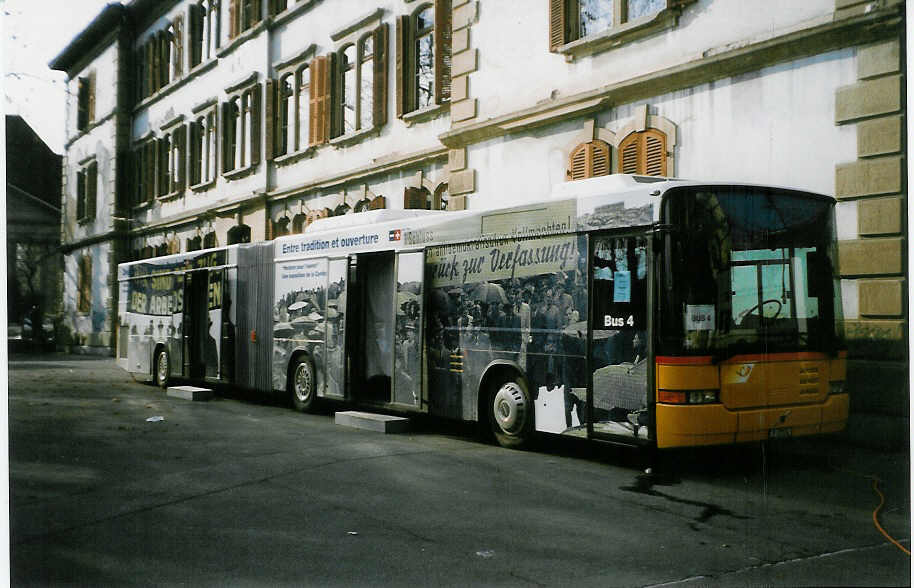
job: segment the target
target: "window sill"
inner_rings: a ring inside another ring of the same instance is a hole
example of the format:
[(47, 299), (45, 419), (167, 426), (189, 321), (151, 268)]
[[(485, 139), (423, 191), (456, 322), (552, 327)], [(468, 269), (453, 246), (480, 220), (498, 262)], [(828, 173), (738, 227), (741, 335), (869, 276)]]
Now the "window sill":
[(369, 127), (371, 128), (356, 131), (348, 134), (339, 136), (332, 139), (328, 142), (335, 147), (341, 147), (356, 143), (372, 135), (376, 136), (380, 134), (380, 128), (376, 127)]
[(196, 193), (202, 192), (207, 190), (213, 187), (216, 183), (216, 179), (214, 177), (213, 179), (203, 182), (196, 184), (190, 186), (190, 190)]
[(244, 167), (223, 172), (223, 177), (227, 180), (235, 180), (244, 177), (253, 173), (256, 168), (255, 164)]
[(134, 113), (149, 106), (154, 103), (163, 98), (190, 81), (198, 77), (216, 66), (218, 60), (215, 57), (210, 59), (197, 65), (185, 75), (179, 79), (171, 82), (151, 95), (146, 97), (136, 104), (133, 109)]
[(77, 224), (80, 226), (85, 226), (91, 224), (94, 220), (93, 218), (87, 217), (77, 218)]
[(577, 58), (591, 55), (615, 48), (619, 46), (676, 26), (682, 8), (673, 9), (667, 8), (654, 14), (645, 16), (591, 36), (569, 42), (554, 49), (554, 52), (565, 55), (566, 60), (570, 62)]
[(438, 104), (403, 114), (401, 118), (408, 126), (418, 123), (434, 119), (449, 111), (450, 102), (443, 102), (445, 103)]
[(157, 197), (157, 200), (161, 202), (166, 202), (178, 199), (179, 197), (183, 195), (183, 189), (177, 191), (171, 192), (167, 194)]
[(276, 156), (273, 159), (274, 164), (278, 166), (283, 166), (291, 164), (307, 157), (311, 157), (316, 150), (316, 146), (311, 146), (306, 149), (287, 154)]

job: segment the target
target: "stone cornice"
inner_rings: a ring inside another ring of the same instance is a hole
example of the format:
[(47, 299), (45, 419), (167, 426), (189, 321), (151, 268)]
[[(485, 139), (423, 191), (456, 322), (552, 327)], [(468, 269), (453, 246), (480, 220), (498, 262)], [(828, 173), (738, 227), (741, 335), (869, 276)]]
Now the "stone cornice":
[(439, 135), (439, 140), (449, 148), (457, 148), (481, 141), (505, 135), (520, 129), (532, 128), (566, 118), (581, 116), (614, 104), (621, 104), (729, 77), (776, 64), (799, 59), (844, 47), (862, 45), (896, 33), (903, 28), (903, 16), (896, 6), (855, 17), (821, 23), (796, 31), (734, 48), (709, 49), (696, 58), (671, 67), (560, 99), (547, 101), (528, 108), (478, 122), (454, 126), (451, 130)]

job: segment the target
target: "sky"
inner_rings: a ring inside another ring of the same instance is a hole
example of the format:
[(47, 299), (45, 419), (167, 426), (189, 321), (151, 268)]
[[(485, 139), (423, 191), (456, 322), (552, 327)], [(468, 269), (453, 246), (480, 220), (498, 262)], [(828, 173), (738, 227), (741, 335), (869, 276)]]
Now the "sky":
[(0, 0), (0, 33), (3, 37), (2, 53), (3, 63), (3, 109), (6, 114), (20, 114), (54, 152), (62, 153), (65, 137), (66, 73), (49, 70), (47, 64), (65, 48), (73, 38), (87, 26), (110, 0)]

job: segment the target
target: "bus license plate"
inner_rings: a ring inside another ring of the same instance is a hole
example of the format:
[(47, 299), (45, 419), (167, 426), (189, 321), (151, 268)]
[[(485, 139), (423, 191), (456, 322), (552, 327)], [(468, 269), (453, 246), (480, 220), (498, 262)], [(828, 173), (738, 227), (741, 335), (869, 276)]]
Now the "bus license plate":
[(769, 430), (769, 439), (777, 439), (790, 438), (792, 434), (792, 428), (773, 428)]

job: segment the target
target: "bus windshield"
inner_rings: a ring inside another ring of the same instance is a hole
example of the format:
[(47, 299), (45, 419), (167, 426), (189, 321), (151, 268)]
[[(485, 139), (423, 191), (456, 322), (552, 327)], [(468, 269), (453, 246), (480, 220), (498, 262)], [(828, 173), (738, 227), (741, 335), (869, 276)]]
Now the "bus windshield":
[(711, 355), (720, 361), (736, 354), (799, 351), (836, 352), (842, 344), (840, 289), (838, 285), (833, 202), (824, 198), (784, 190), (734, 187), (673, 189), (665, 196), (662, 221), (671, 228), (665, 237), (660, 282), (659, 355)]

